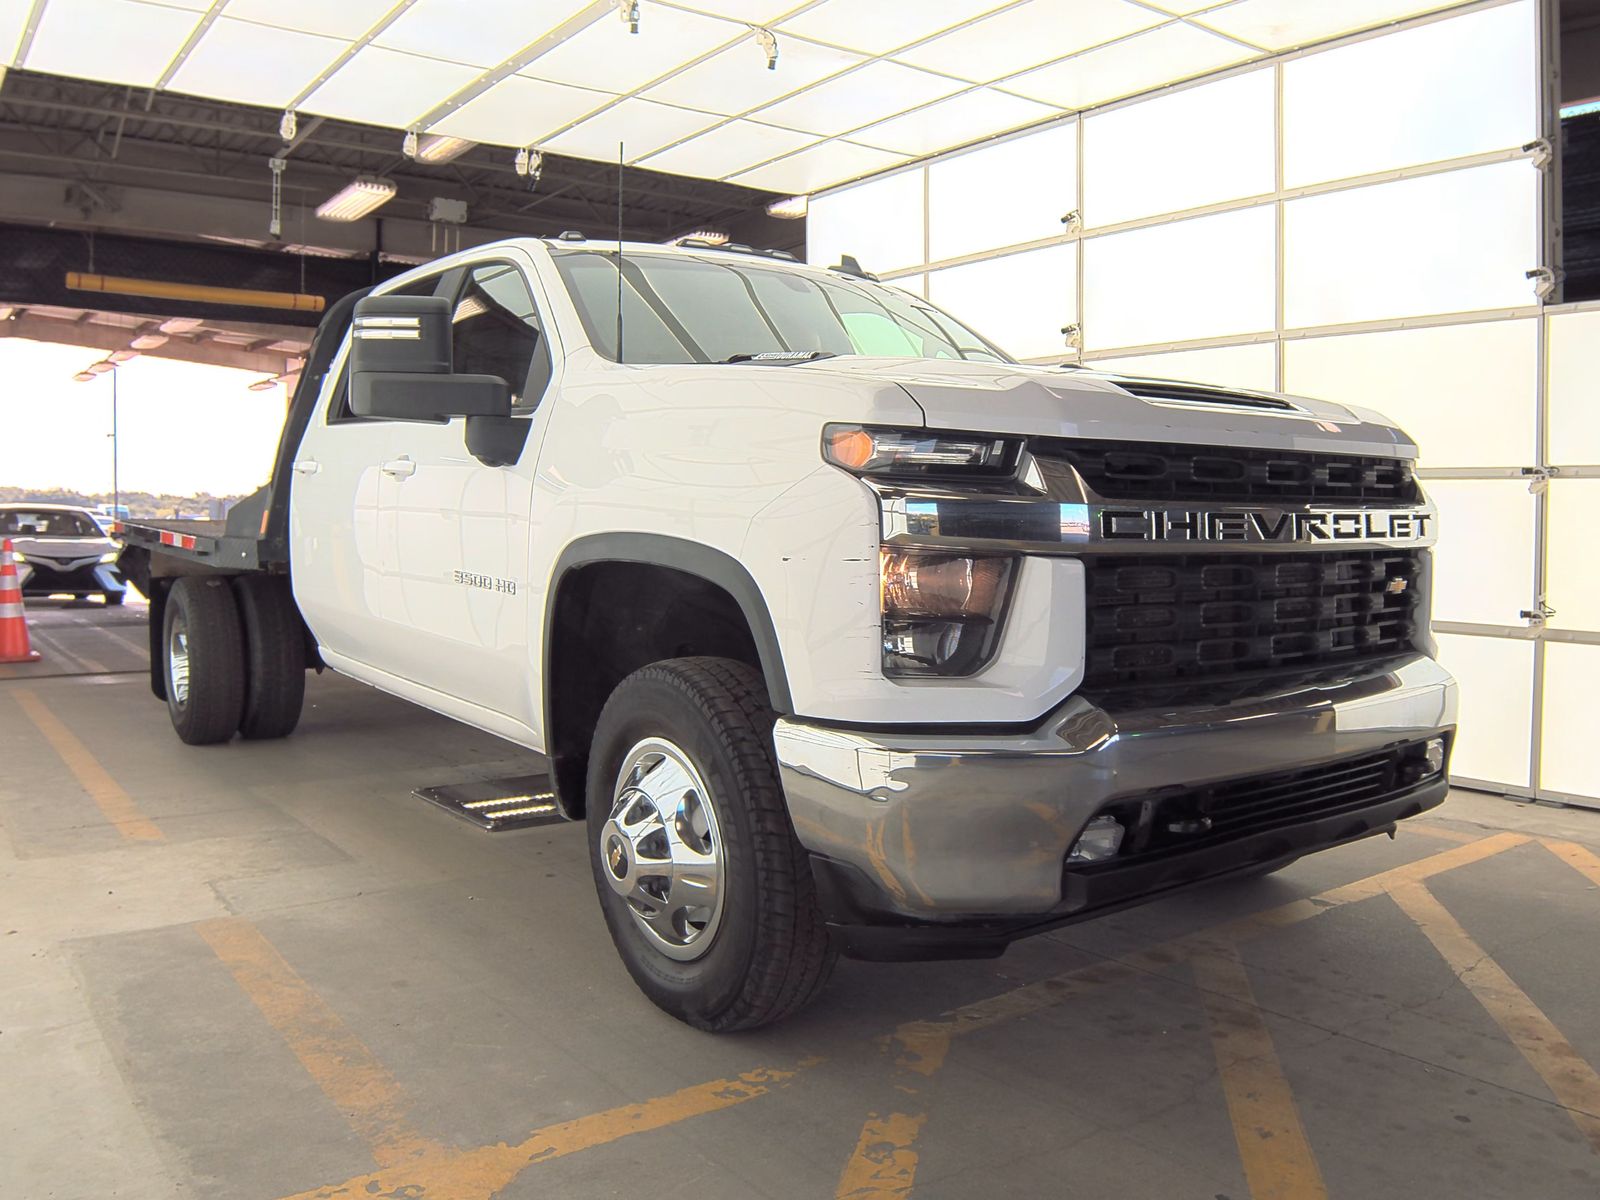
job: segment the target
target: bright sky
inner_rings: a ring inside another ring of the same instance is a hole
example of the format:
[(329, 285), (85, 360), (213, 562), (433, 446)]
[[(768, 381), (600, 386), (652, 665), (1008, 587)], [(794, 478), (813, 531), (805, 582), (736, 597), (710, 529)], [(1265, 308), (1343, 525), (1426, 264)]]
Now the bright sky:
[[(204, 491), (218, 495), (248, 493), (267, 481), (287, 402), (282, 385), (261, 393), (246, 390), (261, 373), (141, 356), (117, 367), (119, 483), (123, 490), (189, 495)], [(31, 488), (59, 487), (88, 492), (110, 492), (112, 485), (112, 384), (109, 374), (80, 384), (72, 376), (105, 355), (98, 350), (9, 338), (0, 340), (0, 484)]]

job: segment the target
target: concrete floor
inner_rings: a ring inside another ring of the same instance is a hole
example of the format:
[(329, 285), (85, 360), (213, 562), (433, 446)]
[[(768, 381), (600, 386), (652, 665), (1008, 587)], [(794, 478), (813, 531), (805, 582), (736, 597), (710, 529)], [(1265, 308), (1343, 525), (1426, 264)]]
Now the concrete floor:
[(491, 738), (331, 676), (312, 679), (302, 728), (287, 742), (184, 748), (143, 678), (143, 611), (29, 606), (43, 663), (0, 669), (0, 1192), (9, 1198), (382, 1196), (426, 1200), (546, 1197), (918, 1197), (1065, 1196), (1204, 1200), (1481, 1197), (1593, 1200), (1600, 1195), (1600, 855), (1600, 815), (1459, 793), (1424, 823), (1304, 861), (1274, 878), (1219, 887), (1022, 943), (995, 963), (842, 965), (819, 1005), (786, 1025), (746, 1036), (706, 1037), (663, 1017), (636, 993), (604, 935), (577, 825), (487, 835), (409, 797), (413, 787), (526, 772), (537, 760)]

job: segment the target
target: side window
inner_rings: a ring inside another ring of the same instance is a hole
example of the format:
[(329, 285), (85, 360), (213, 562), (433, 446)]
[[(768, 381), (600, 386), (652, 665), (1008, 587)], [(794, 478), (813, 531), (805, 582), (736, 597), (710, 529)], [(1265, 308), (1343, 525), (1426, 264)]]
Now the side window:
[(551, 378), (552, 368), (548, 345), (526, 281), (518, 268), (506, 263), (486, 263), (470, 269), (458, 294), (453, 312), (452, 350), (454, 370), (460, 374), (484, 374), (502, 377), (510, 384), (514, 409), (527, 412), (536, 408)]
[[(340, 371), (327, 407), (327, 424), (375, 420), (379, 418), (359, 417), (352, 412), (349, 405), (349, 371), (347, 359)], [(431, 296), (435, 294), (444, 275), (436, 272), (387, 291), (387, 295), (418, 296)]]

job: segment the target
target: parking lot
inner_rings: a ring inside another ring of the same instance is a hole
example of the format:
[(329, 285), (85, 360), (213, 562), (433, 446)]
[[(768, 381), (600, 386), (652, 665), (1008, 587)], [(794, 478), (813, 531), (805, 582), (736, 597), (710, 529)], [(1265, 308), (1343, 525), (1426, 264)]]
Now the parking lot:
[(289, 741), (188, 748), (176, 741), (144, 675), (143, 607), (112, 608), (29, 605), (39, 664), (0, 669), (0, 1138), (7, 1175), (38, 1197), (535, 1197), (959, 1197), (1022, 1195), (1154, 1197), (1594, 1197), (1600, 1190), (1599, 833), (1593, 814), (1464, 792), (1398, 832), (1304, 860), (1274, 878), (1224, 885), (1026, 941), (995, 962), (841, 966), (822, 1001), (792, 1021), (757, 1034), (709, 1037), (661, 1014), (632, 987), (604, 932), (578, 826), (486, 834), (412, 798), (414, 787), (527, 773), (538, 761), (506, 744), (329, 674), (311, 680), (302, 727)]

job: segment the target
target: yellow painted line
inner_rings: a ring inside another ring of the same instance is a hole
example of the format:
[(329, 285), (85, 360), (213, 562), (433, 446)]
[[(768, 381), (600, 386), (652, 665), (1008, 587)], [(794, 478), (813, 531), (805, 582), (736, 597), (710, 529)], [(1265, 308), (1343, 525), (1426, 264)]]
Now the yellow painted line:
[(412, 1127), (406, 1114), (410, 1102), (400, 1085), (304, 979), (299, 976), (255, 926), (241, 919), (218, 919), (199, 923), (194, 928), (233, 974), (235, 981), (287, 1043), (307, 1072), (369, 1146), (376, 1162), (385, 1167), (444, 1153), (443, 1147), (422, 1137)]
[(1421, 883), (1396, 886), (1390, 893), (1398, 906), (1417, 924), (1457, 975), (1544, 1081), (1596, 1152), (1600, 1152), (1600, 1076), (1576, 1051), (1541, 1009), (1534, 1003)]
[(864, 1124), (854, 1152), (844, 1168), (836, 1193), (836, 1200), (895, 1200), (908, 1196), (914, 1183), (918, 1157), (914, 1143), (927, 1115), (892, 1114), (885, 1118), (872, 1114)]
[(527, 1167), (748, 1102), (790, 1082), (800, 1070), (821, 1060), (812, 1059), (793, 1069), (760, 1069), (682, 1089), (667, 1096), (626, 1105), (540, 1129), (514, 1146), (502, 1143), (390, 1167), (337, 1185), (314, 1188), (283, 1200), (369, 1200), (373, 1197), (404, 1197), (408, 1200), (491, 1200)]
[(1213, 1047), (1241, 1161), (1253, 1200), (1326, 1200), (1327, 1192), (1290, 1089), (1236, 947), (1224, 951), (1194, 955), (1191, 964), (1208, 1013)]
[(1541, 843), (1549, 850), (1587, 878), (1596, 886), (1600, 886), (1600, 855), (1577, 843), (1556, 839), (1544, 838)]
[(23, 710), (106, 818), (125, 838), (135, 841), (161, 841), (165, 838), (158, 826), (141, 812), (133, 799), (111, 776), (95, 757), (37, 695), (27, 688), (20, 688), (12, 694)]

